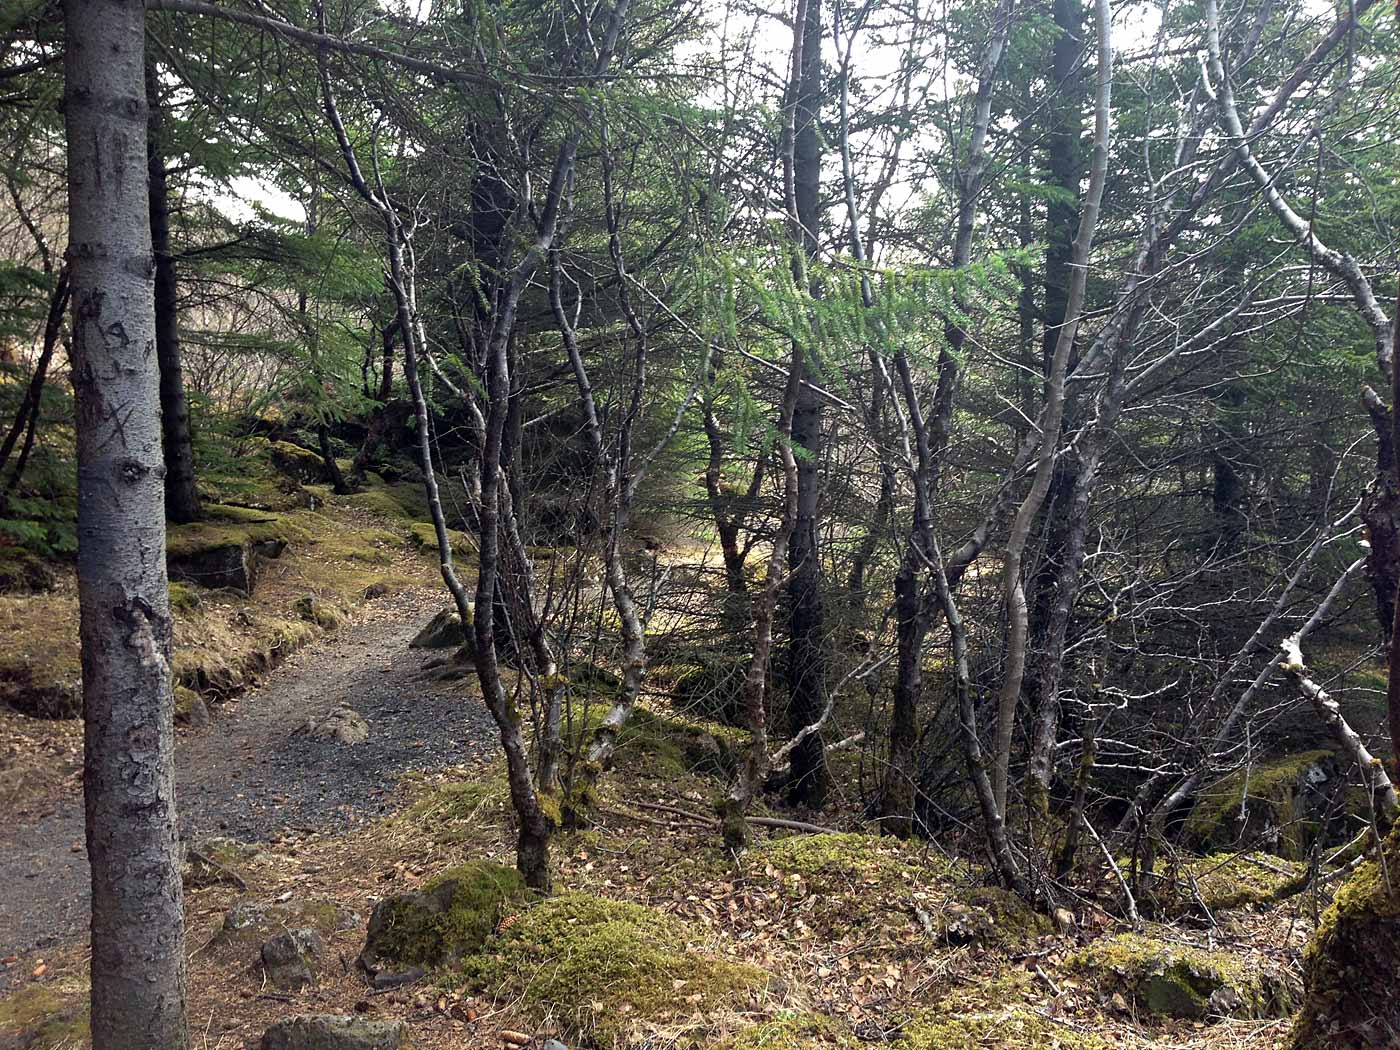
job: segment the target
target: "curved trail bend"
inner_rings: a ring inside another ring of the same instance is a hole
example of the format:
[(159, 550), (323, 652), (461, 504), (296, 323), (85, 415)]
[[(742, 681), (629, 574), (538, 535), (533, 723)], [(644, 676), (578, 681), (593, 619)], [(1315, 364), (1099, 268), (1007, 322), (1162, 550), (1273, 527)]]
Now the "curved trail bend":
[[(293, 655), (257, 688), (218, 708), (211, 726), (181, 731), (177, 747), (178, 801), (183, 832), (189, 842), (215, 833), (254, 842), (288, 830), (325, 832), (375, 818), (387, 812), (396, 784), (405, 772), (463, 763), (489, 755), (493, 735), (489, 716), (478, 702), (463, 698), (460, 685), (432, 683), (422, 671), (431, 653), (407, 648), (412, 636), (443, 603), (440, 591), (419, 590), (375, 602), (348, 624)], [(0, 958), (73, 941), (84, 934), (88, 916), (88, 882), (82, 798), (75, 791), (52, 812), (33, 821), (0, 828)], [(342, 704), (353, 708), (370, 723), (369, 741), (354, 747), (293, 732)], [(0, 967), (0, 989), (8, 982)]]

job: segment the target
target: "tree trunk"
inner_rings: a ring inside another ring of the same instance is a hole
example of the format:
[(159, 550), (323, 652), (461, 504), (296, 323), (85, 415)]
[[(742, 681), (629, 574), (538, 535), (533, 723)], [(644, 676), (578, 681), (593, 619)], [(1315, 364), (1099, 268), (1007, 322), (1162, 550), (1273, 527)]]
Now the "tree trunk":
[[(822, 439), (822, 402), (815, 390), (805, 384), (798, 386), (792, 424), (792, 441), (806, 452), (798, 460), (798, 501), (796, 526), (789, 547), (789, 631), (788, 675), (790, 691), (789, 726), (794, 735), (817, 720), (824, 709), (825, 647), (821, 568), (818, 538), (819, 463)], [(809, 260), (816, 257), (818, 245), (821, 150), (818, 122), (821, 85), (821, 0), (807, 0), (799, 67), (795, 72), (796, 84), (793, 166), (795, 207), (802, 252)], [(824, 804), (827, 790), (827, 772), (821, 735), (813, 732), (793, 751), (788, 793), (791, 803), (817, 808)], [(793, 358), (800, 375), (814, 375), (811, 363), (815, 347)]]
[(0, 472), (4, 468), (21, 433), (25, 434), (25, 440), (10, 479), (0, 491), (0, 513), (3, 513), (5, 497), (19, 485), (33, 440), (40, 413), (43, 389), (50, 364), (61, 335), (63, 318), (68, 308), (70, 289), (68, 268), (65, 264), (60, 270), (50, 299), (41, 352), (13, 424), (0, 447)]
[(94, 1046), (107, 1050), (181, 1050), (188, 1045), (185, 953), (178, 828), (175, 809), (171, 621), (168, 609), (158, 373), (147, 190), (143, 5), (136, 0), (66, 1), (65, 114), (68, 160), (74, 387), (77, 395), (79, 590), (85, 717), (84, 795), (91, 875), (91, 1028)]
[(147, 60), (144, 67), (144, 82), (148, 112), (148, 139), (146, 148), (151, 239), (155, 262), (154, 283), (155, 337), (157, 359), (159, 364), (161, 422), (165, 469), (165, 514), (170, 522), (185, 523), (197, 520), (202, 514), (196, 484), (189, 410), (184, 388), (178, 328), (178, 286), (170, 239), (169, 193), (164, 155), (163, 122), (155, 62)]

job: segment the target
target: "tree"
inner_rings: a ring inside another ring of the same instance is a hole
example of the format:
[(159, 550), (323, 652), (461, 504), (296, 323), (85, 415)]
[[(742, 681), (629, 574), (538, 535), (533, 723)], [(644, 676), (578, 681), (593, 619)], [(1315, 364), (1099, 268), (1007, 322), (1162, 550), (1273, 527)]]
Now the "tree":
[(144, 70), (144, 6), (137, 0), (92, 3), (68, 0), (66, 10), (65, 113), (68, 153), (74, 387), (77, 392), (79, 578), (86, 750), (84, 772), (88, 850), (92, 872), (92, 1029), (94, 1045), (109, 1050), (157, 1047), (179, 1050), (187, 1045), (185, 956), (178, 832), (175, 807), (171, 624), (167, 588), (152, 251), (146, 180), (147, 109)]

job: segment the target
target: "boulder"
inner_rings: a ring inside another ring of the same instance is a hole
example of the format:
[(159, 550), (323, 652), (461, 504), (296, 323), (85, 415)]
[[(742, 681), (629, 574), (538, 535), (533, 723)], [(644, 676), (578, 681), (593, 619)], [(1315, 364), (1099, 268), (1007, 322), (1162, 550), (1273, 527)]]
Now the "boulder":
[(334, 741), (351, 747), (366, 742), (369, 736), (369, 724), (360, 714), (349, 707), (343, 705), (334, 709), (321, 720), (308, 720), (299, 731), (314, 738)]
[(304, 927), (285, 930), (263, 943), (260, 954), (263, 968), (269, 981), (274, 987), (284, 990), (299, 990), (315, 983), (315, 965), (325, 952), (325, 943), (316, 929)]
[(1201, 792), (1183, 828), (1185, 844), (1203, 853), (1222, 851), (1237, 852), (1241, 846), (1265, 850), (1291, 860), (1304, 859), (1319, 828), (1319, 820), (1330, 807), (1331, 796), (1345, 783), (1341, 763), (1333, 751), (1314, 750), (1258, 762), (1225, 777)]
[(524, 882), (517, 870), (484, 861), (473, 861), (448, 870), (429, 882), (421, 891), (392, 896), (380, 902), (371, 914), (365, 946), (358, 958), (361, 968), (372, 975), (385, 968), (393, 972), (416, 966), (438, 966), (478, 952), (492, 934), (501, 918), (522, 906), (528, 896)]
[(1223, 951), (1213, 951), (1138, 934), (1123, 934), (1094, 942), (1066, 958), (1067, 968), (1096, 982), (1105, 997), (1116, 993), (1132, 1000), (1141, 1012), (1194, 1021), (1216, 1020), (1227, 1016), (1249, 1020), (1287, 1017), (1297, 1002), (1296, 982), (1285, 970)]
[(271, 464), (277, 471), (293, 481), (301, 484), (325, 481), (326, 471), (325, 463), (318, 453), (286, 441), (270, 441), (268, 445), (268, 457)]
[(167, 560), (169, 577), (174, 580), (192, 583), (208, 588), (231, 588), (246, 594), (251, 594), (256, 581), (257, 564), (251, 544), (245, 541), (232, 540), (226, 543), (196, 549), (182, 550), (170, 553)]
[(460, 617), (455, 608), (446, 608), (435, 615), (415, 636), (410, 643), (410, 648), (438, 649), (464, 646), (468, 639)]
[(390, 1020), (374, 1020), (358, 1017), (327, 1015), (299, 1015), (272, 1026), (264, 1035), (260, 1045), (262, 1050), (400, 1050), (407, 1045), (408, 1030), (402, 1022)]
[(353, 928), (359, 925), (361, 918), (354, 913), (340, 909), (334, 902), (323, 900), (293, 900), (277, 903), (262, 903), (246, 900), (234, 905), (225, 915), (213, 942), (220, 947), (233, 947), (242, 952), (251, 947), (257, 947), (281, 932), (295, 928), (312, 928), (323, 936)]

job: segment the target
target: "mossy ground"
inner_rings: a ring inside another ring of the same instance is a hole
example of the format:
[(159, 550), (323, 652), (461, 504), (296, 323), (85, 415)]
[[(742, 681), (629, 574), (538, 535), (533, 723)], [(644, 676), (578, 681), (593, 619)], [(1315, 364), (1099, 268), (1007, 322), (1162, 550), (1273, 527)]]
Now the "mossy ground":
[(28, 1050), (65, 1050), (85, 1045), (88, 1039), (88, 1010), (86, 1000), (86, 987), (74, 979), (60, 984), (31, 984), (5, 998), (0, 998), (0, 1046), (12, 1045), (3, 1037), (14, 1037), (16, 1045)]
[[(178, 686), (216, 700), (240, 692), (295, 650), (343, 622), (368, 593), (384, 595), (435, 582), (435, 565), (409, 545), (405, 530), (381, 518), (332, 506), (321, 513), (302, 508), (276, 512), (210, 503), (205, 521), (168, 529), (168, 547), (177, 555), (229, 544), (286, 544), (279, 558), (263, 561), (252, 596), (174, 582), (169, 592), (175, 623), (174, 669)], [(81, 693), (76, 586), (70, 570), (62, 570), (51, 593), (0, 595), (0, 701), (23, 711), (54, 706), (71, 717), (77, 712)]]
[(583, 894), (563, 894), (531, 907), (503, 936), (495, 951), (469, 961), (462, 971), (467, 979), (499, 1000), (517, 999), (539, 1021), (552, 1018), (562, 1022), (566, 1030), (606, 1050), (632, 1045), (649, 1032), (662, 1033), (672, 1046), (713, 1045), (707, 1034), (724, 1025), (731, 1015), (749, 1011), (766, 995), (770, 977), (757, 967), (716, 958), (692, 948), (699, 935), (678, 921), (640, 905)]

